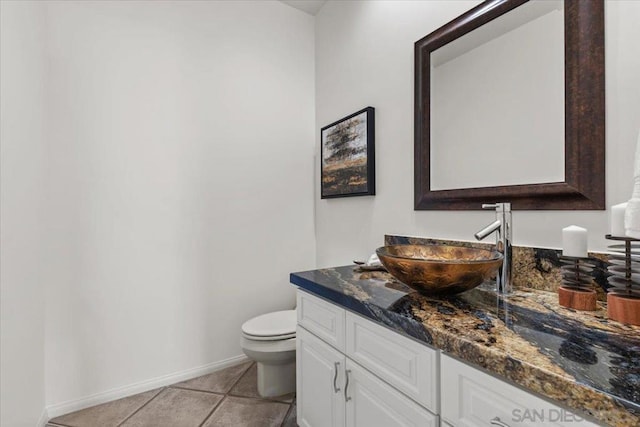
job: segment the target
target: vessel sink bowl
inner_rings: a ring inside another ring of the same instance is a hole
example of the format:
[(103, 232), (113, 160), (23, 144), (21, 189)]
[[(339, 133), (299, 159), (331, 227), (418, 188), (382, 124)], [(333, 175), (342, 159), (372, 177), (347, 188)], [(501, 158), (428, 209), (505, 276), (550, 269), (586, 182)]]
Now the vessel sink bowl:
[(378, 248), (376, 252), (381, 262), (392, 276), (412, 288), (425, 295), (451, 295), (469, 290), (494, 277), (501, 266), (503, 261), (503, 255), (495, 250), (491, 250), (449, 245), (389, 245)]

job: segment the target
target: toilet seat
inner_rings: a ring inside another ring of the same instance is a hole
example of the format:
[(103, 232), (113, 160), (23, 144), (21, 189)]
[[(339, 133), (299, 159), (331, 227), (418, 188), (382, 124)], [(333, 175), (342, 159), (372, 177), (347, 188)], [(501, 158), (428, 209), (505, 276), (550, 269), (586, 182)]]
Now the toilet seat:
[(241, 339), (241, 346), (245, 351), (248, 350), (254, 352), (258, 352), (266, 354), (272, 353), (291, 352), (295, 352), (296, 346), (296, 337), (292, 338), (280, 340), (257, 340), (244, 336)]
[(242, 335), (246, 338), (251, 340), (260, 341), (276, 341), (289, 339), (297, 337), (295, 332), (290, 334), (270, 336), (259, 336), (248, 334), (247, 334), (243, 332)]
[(242, 334), (246, 339), (258, 341), (274, 341), (285, 340), (295, 338), (296, 334), (296, 310), (285, 310), (276, 312), (268, 313), (249, 320), (242, 325)]

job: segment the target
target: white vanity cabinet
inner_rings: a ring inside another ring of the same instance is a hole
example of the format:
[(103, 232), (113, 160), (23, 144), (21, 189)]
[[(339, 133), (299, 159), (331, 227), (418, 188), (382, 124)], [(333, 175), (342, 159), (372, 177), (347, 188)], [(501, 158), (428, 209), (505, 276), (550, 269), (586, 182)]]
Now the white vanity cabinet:
[(302, 427), (400, 427), (404, 426), (425, 427), (527, 427), (542, 426), (565, 427), (591, 427), (596, 425), (542, 399), (420, 343), (304, 291), (298, 289), (297, 368), (297, 422)]
[(437, 352), (325, 301), (302, 291), (298, 291), (297, 366), (297, 422), (302, 427), (389, 427), (393, 426), (436, 427), (440, 424), (437, 416), (411, 398), (407, 394), (430, 405), (437, 404)]
[(450, 425), (456, 427), (484, 427), (488, 426), (507, 427), (535, 427), (539, 426), (560, 427), (593, 427), (598, 426), (568, 411), (457, 360), (443, 354), (440, 359), (441, 367), (441, 414), (443, 426)]

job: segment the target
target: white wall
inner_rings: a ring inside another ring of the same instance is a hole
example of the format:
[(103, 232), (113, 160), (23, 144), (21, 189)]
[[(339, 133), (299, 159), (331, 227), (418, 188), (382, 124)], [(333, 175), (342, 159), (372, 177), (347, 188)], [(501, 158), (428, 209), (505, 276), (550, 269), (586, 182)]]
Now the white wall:
[(57, 405), (116, 388), (238, 356), (241, 324), (256, 314), (294, 307), (294, 291), (287, 278), (291, 271), (314, 268), (313, 180), (314, 118), (314, 18), (278, 2), (59, 2), (47, 2), (49, 61), (48, 100), (50, 148), (48, 167), (46, 319), (46, 404)]
[[(477, 230), (492, 220), (491, 212), (473, 211), (413, 211), (413, 43), (475, 5), (478, 1), (380, 1), (328, 2), (316, 17), (316, 143), (319, 144), (319, 128), (369, 104), (376, 108), (376, 196), (316, 201), (317, 267), (350, 263), (355, 258), (364, 258), (383, 243), (384, 233), (436, 237), (470, 241)], [(640, 30), (637, 23), (640, 18), (640, 1), (606, 1), (606, 42), (607, 166), (606, 189), (608, 206), (628, 200), (631, 192), (635, 144), (640, 125)], [(528, 246), (561, 247), (561, 228), (571, 224), (581, 225), (589, 230), (589, 246), (591, 250), (605, 250), (607, 243), (603, 236), (608, 232), (609, 211), (515, 211), (514, 216), (514, 244)], [(316, 188), (319, 188), (319, 174), (316, 170)]]
[(0, 124), (0, 373), (0, 425), (10, 427), (35, 426), (44, 408), (44, 295), (41, 268), (43, 256), (41, 245), (43, 230), (41, 223), (45, 198), (44, 163), (46, 152), (46, 136), (43, 131), (44, 119), (44, 79), (46, 67), (43, 46), (44, 10), (42, 4), (7, 2), (0, 3)]

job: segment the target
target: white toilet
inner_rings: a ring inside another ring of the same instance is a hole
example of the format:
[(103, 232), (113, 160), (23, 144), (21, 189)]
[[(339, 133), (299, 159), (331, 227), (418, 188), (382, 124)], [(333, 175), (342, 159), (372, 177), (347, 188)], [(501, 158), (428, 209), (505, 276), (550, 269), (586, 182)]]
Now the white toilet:
[(294, 392), (296, 388), (295, 366), (296, 358), (296, 310), (291, 310), (268, 313), (254, 318), (242, 324), (242, 334), (241, 345), (244, 352), (249, 358), (257, 362), (257, 385), (259, 394), (263, 397), (269, 397), (278, 396)]

